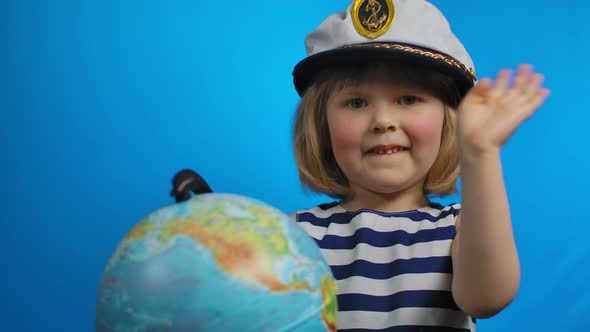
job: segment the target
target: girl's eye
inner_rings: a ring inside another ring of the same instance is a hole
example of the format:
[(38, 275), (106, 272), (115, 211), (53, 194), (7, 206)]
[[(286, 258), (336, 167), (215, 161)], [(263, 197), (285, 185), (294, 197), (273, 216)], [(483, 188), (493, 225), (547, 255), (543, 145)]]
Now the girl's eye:
[(359, 108), (366, 107), (368, 104), (366, 100), (362, 98), (353, 98), (349, 100), (348, 100), (346, 104), (348, 107), (353, 108)]
[(415, 96), (404, 96), (399, 99), (399, 103), (402, 105), (410, 105), (415, 104), (418, 100), (419, 99)]

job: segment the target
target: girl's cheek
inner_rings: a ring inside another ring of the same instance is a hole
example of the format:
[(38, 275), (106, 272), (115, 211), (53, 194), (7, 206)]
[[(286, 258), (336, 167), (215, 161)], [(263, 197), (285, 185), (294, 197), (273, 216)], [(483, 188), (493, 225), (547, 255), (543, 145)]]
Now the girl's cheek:
[(355, 121), (355, 119), (334, 117), (334, 118), (329, 119), (329, 129), (333, 147), (338, 148), (351, 148), (358, 149), (361, 142), (362, 136), (362, 128), (358, 125), (360, 121)]
[(431, 113), (426, 113), (415, 117), (408, 123), (408, 126), (407, 126), (410, 136), (412, 136), (412, 140), (417, 143), (430, 143), (436, 146), (440, 145), (440, 139), (442, 131), (443, 116), (435, 116)]

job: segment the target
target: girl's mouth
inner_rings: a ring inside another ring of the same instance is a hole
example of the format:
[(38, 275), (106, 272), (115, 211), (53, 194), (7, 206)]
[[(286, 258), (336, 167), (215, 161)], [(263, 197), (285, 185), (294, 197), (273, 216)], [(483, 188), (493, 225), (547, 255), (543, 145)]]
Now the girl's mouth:
[(386, 146), (377, 146), (372, 148), (367, 151), (367, 154), (386, 155), (394, 154), (395, 153), (408, 150), (408, 148), (402, 146), (396, 145), (390, 145)]

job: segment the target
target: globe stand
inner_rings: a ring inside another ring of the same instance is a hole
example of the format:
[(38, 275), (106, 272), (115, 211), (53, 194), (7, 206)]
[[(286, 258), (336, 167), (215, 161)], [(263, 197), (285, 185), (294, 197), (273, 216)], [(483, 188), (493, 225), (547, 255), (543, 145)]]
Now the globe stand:
[(207, 183), (199, 174), (194, 171), (190, 169), (185, 169), (180, 171), (174, 176), (172, 180), (173, 188), (169, 195), (174, 197), (177, 203), (189, 200), (191, 197), (191, 192), (195, 194), (195, 195), (214, 192)]

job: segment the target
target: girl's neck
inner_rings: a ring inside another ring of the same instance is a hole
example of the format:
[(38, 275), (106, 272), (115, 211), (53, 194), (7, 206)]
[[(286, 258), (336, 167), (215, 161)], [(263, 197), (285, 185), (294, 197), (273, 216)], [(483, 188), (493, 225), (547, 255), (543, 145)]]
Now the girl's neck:
[(396, 212), (411, 211), (428, 205), (430, 202), (424, 193), (422, 185), (418, 185), (399, 192), (391, 193), (381, 193), (368, 190), (361, 188), (355, 188), (350, 198), (342, 200), (340, 204), (346, 211), (357, 211), (361, 209), (369, 209), (384, 212)]

